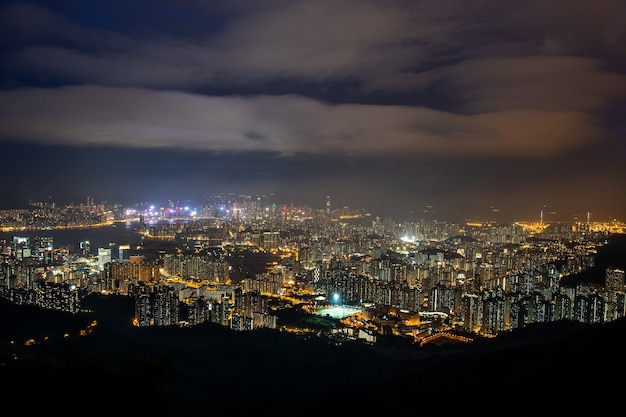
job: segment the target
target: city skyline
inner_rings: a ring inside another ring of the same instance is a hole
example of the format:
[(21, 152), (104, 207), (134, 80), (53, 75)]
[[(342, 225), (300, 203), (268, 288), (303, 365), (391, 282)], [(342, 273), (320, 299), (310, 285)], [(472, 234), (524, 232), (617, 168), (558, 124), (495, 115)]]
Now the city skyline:
[(92, 2), (81, 4), (62, 0), (51, 4), (42, 1), (0, 3), (0, 84), (0, 173), (6, 182), (0, 193), (34, 200), (95, 198), (123, 202), (196, 199), (211, 193), (274, 194), (277, 203), (307, 204), (319, 208), (330, 195), (334, 206), (359, 207), (398, 219), (419, 218), (427, 209), (443, 220), (471, 219), (510, 222), (518, 220), (587, 219), (602, 221), (626, 219), (626, 195), (621, 191), (625, 177), (626, 87), (626, 7), (618, 1), (569, 2), (566, 9), (541, 1), (508, 2), (506, 8), (496, 1), (470, 2), (337, 1), (187, 2)]

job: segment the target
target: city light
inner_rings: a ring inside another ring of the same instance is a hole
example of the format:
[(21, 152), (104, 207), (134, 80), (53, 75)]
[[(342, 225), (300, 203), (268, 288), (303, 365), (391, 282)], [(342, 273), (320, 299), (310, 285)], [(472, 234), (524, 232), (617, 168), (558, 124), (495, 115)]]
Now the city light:
[[(622, 223), (610, 222), (610, 228), (592, 224), (552, 224), (544, 221), (539, 229), (522, 222), (501, 225), (490, 223), (460, 225), (441, 221), (422, 221), (418, 223), (330, 222), (324, 210), (303, 206), (270, 204), (258, 207), (258, 199), (230, 200), (199, 207), (200, 217), (190, 205), (176, 205), (152, 211), (155, 206), (138, 205), (128, 210), (118, 207), (119, 219), (140, 238), (135, 242), (116, 242), (119, 248), (113, 254), (96, 247), (89, 228), (109, 227), (114, 236), (118, 231), (115, 224), (92, 223), (86, 227), (83, 215), (65, 216), (64, 211), (51, 211), (48, 218), (37, 211), (37, 225), (48, 234), (74, 227), (84, 229), (84, 234), (71, 252), (45, 239), (35, 241), (19, 236), (11, 237), (3, 249), (7, 260), (19, 272), (11, 278), (8, 295), (17, 288), (49, 293), (49, 297), (31, 297), (43, 307), (80, 311), (80, 294), (93, 293), (128, 295), (136, 279), (158, 291), (179, 291), (178, 295), (162, 295), (159, 300), (176, 299), (190, 304), (199, 293), (209, 304), (208, 311), (217, 311), (225, 293), (230, 294), (224, 317), (240, 317), (234, 313), (239, 307), (232, 296), (237, 290), (282, 299), (280, 306), (267, 307), (263, 314), (300, 305), (308, 313), (335, 318), (352, 317), (342, 325), (383, 330), (380, 321), (395, 320), (394, 333), (414, 332), (415, 314), (422, 312), (433, 332), (458, 328), (488, 336), (536, 321), (552, 320), (557, 316), (533, 317), (524, 322), (509, 316), (528, 310), (537, 315), (546, 310), (538, 304), (558, 305), (559, 317), (590, 320), (578, 312), (578, 303), (585, 297), (609, 297), (620, 288), (599, 292), (586, 287), (577, 290), (577, 299), (565, 287), (542, 299), (522, 297), (516, 293), (548, 287), (554, 289), (570, 276), (593, 266), (593, 259), (612, 234), (626, 231)], [(187, 317), (179, 317), (176, 303), (166, 306), (148, 306), (168, 313), (161, 318), (151, 316), (150, 310), (137, 320), (138, 326), (175, 325), (180, 321), (192, 326), (197, 323)], [(480, 308), (472, 305), (491, 299), (490, 291), (499, 291), (499, 296), (507, 302), (489, 307), (501, 320), (481, 321), (464, 313)], [(7, 222), (22, 232), (33, 219), (21, 212), (19, 217), (6, 216)], [(265, 257), (258, 266), (265, 271), (251, 272), (243, 269), (244, 258), (251, 255)], [(596, 302), (606, 310), (592, 315), (608, 320), (619, 315), (618, 311), (608, 311), (615, 304)], [(145, 246), (154, 246), (162, 263), (156, 267), (146, 257)], [(606, 282), (618, 282), (622, 270), (613, 268), (600, 271), (613, 277)], [(29, 269), (17, 267), (25, 262), (43, 266), (28, 276)], [(100, 207), (103, 214), (113, 212), (111, 207), (90, 206), (89, 215), (93, 216), (93, 207)], [(303, 229), (303, 213), (307, 213), (308, 223)], [(557, 267), (567, 258), (567, 269)], [(204, 314), (200, 320), (215, 320)], [(220, 324), (231, 325), (228, 318)], [(71, 223), (78, 216), (80, 223)], [(501, 305), (510, 305), (500, 312)], [(265, 326), (259, 323), (244, 326)], [(51, 224), (63, 224), (58, 229)]]

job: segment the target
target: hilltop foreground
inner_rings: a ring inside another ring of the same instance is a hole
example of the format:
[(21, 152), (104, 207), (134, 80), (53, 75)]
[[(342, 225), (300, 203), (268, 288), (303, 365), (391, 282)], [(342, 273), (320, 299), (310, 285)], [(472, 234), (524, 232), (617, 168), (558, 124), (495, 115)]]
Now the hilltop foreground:
[[(626, 370), (623, 354), (626, 349), (626, 319), (599, 325), (588, 325), (568, 321), (529, 326), (493, 339), (481, 339), (469, 344), (424, 348), (391, 342), (373, 346), (355, 342), (337, 345), (322, 337), (303, 338), (275, 330), (236, 332), (222, 326), (207, 324), (186, 328), (136, 328), (123, 318), (132, 313), (132, 304), (123, 298), (90, 297), (92, 313), (73, 315), (0, 301), (1, 327), (0, 407), (36, 414), (60, 411), (67, 415), (83, 415), (91, 411), (194, 416), (248, 415), (299, 416), (328, 415), (414, 415), (439, 410), (445, 414), (455, 411), (498, 413), (507, 411), (570, 412), (608, 411), (621, 401), (623, 390), (619, 382)], [(94, 321), (99, 321), (85, 336), (77, 336)], [(27, 346), (23, 343), (30, 338), (37, 343)]]

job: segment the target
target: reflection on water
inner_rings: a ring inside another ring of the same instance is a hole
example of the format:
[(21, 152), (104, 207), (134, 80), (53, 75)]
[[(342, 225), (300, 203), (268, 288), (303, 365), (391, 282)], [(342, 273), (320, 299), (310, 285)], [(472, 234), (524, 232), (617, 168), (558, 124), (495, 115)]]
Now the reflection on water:
[(74, 248), (78, 248), (81, 242), (89, 241), (90, 250), (91, 254), (97, 254), (97, 248), (111, 248), (115, 249), (120, 245), (129, 245), (133, 247), (139, 244), (142, 239), (142, 235), (137, 232), (138, 222), (129, 222), (123, 223), (121, 222), (114, 225), (90, 228), (72, 229), (44, 230), (37, 230), (4, 232), (0, 233), (0, 245), (3, 240), (11, 242), (14, 236), (21, 237), (28, 237), (32, 245), (37, 237), (52, 237), (53, 241), (53, 248), (59, 248), (63, 247)]

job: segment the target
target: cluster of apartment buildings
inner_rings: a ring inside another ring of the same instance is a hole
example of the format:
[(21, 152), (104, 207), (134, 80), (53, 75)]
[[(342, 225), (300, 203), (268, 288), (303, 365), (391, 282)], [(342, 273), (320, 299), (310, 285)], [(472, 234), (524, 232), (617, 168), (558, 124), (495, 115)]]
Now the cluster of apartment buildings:
[[(394, 326), (398, 334), (416, 334), (416, 328), (433, 330), (431, 323), (437, 321), (437, 330), (454, 328), (473, 333), (491, 335), (533, 323), (567, 319), (590, 323), (611, 321), (626, 315), (626, 290), (623, 266), (608, 265), (594, 281), (571, 284), (568, 278), (595, 267), (596, 255), (615, 233), (614, 225), (579, 223), (534, 224), (456, 223), (433, 220), (400, 223), (367, 215), (339, 215), (327, 206), (320, 210), (289, 208), (266, 210), (254, 209), (254, 215), (247, 217), (246, 210), (228, 210), (228, 215), (147, 226), (140, 221), (141, 231), (147, 239), (171, 239), (176, 241), (177, 251), (163, 251), (147, 256), (129, 256), (121, 253), (118, 260), (99, 252), (95, 262), (51, 248), (51, 242), (27, 242), (17, 235), (3, 246), (0, 267), (0, 295), (17, 303), (27, 303), (74, 312), (80, 311), (80, 297), (92, 292), (113, 293), (133, 297), (135, 301), (135, 325), (143, 326), (194, 325), (208, 321), (240, 330), (279, 326), (268, 301), (273, 298), (288, 297), (330, 304), (340, 299), (342, 304), (361, 307), (363, 320), (370, 320), (376, 315), (399, 318)], [(259, 252), (273, 255), (274, 260), (265, 270), (252, 275), (238, 276), (232, 271), (234, 259)]]

